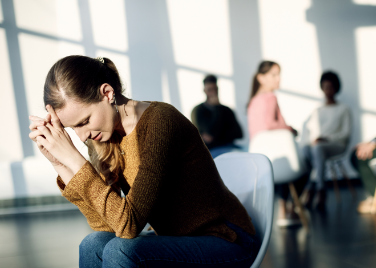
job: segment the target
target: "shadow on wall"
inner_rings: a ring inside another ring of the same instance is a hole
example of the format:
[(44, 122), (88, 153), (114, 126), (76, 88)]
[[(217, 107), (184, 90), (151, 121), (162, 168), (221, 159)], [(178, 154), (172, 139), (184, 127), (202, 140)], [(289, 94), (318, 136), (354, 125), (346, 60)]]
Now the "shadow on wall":
[(257, 66), (262, 59), (261, 42), (259, 6), (257, 0), (232, 0), (228, 2), (230, 17), (232, 57), (234, 69), (233, 80), (235, 84), (235, 93), (237, 112), (237, 117), (244, 133), (243, 143), (240, 145), (248, 146), (249, 140), (247, 116), (246, 103), (247, 105), (250, 94), (250, 88), (251, 80)]

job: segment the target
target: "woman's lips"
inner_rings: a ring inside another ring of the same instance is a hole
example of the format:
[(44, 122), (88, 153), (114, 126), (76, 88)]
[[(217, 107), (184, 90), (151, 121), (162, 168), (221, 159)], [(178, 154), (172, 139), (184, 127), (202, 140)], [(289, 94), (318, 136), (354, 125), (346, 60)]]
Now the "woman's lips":
[(102, 133), (101, 132), (94, 138), (92, 139), (96, 141), (97, 141), (101, 139), (102, 137)]

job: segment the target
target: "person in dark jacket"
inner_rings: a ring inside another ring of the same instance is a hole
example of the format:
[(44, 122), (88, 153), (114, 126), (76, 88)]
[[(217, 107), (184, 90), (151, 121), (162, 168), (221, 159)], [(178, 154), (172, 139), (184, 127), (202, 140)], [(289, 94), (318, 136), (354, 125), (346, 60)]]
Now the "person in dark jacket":
[(213, 158), (221, 154), (232, 151), (239, 148), (239, 147), (234, 144), (234, 140), (243, 137), (242, 129), (236, 119), (234, 112), (228, 107), (220, 104), (218, 94), (217, 77), (213, 75), (207, 75), (203, 81), (204, 87), (204, 91), (207, 97), (206, 101), (198, 105), (192, 110), (191, 117), (192, 122), (198, 129), (203, 140), (211, 153)]

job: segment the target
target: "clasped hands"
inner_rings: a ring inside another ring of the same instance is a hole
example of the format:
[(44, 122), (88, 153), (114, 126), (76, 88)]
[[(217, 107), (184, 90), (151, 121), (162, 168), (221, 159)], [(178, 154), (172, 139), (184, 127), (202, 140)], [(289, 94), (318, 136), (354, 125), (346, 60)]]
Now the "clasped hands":
[(29, 136), (37, 145), (42, 154), (49, 160), (61, 177), (66, 185), (70, 180), (81, 168), (86, 162), (85, 158), (78, 151), (71, 140), (69, 135), (64, 128), (54, 110), (49, 104), (46, 107), (48, 114), (44, 119), (36, 116), (30, 116), (29, 118), (32, 122), (29, 127), (31, 131)]

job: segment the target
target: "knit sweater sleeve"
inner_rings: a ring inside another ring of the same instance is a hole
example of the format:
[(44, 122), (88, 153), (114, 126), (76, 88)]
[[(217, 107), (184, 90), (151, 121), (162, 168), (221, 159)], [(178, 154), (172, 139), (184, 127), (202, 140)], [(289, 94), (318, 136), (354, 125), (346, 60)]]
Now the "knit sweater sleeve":
[[(85, 202), (77, 193), (73, 192), (72, 193), (67, 199), (72, 203), (78, 207), (81, 212), (87, 219), (87, 221), (90, 227), (95, 231), (99, 231), (114, 232), (114, 231), (99, 215), (94, 209), (87, 204)], [(57, 179), (57, 184), (59, 188), (63, 195), (64, 197), (65, 188), (66, 186), (60, 176)]]
[(118, 237), (127, 238), (135, 238), (142, 230), (146, 224), (163, 186), (169, 164), (174, 159), (173, 150), (173, 145), (176, 147), (177, 142), (173, 139), (177, 136), (174, 125), (169, 118), (156, 113), (147, 123), (144, 130), (144, 136), (140, 138), (141, 146), (139, 170), (134, 182), (126, 197), (122, 198), (107, 185), (88, 161), (74, 176), (65, 188), (62, 194), (70, 201), (75, 198), (82, 198), (86, 205), (96, 211), (100, 217), (105, 222), (113, 229)]

